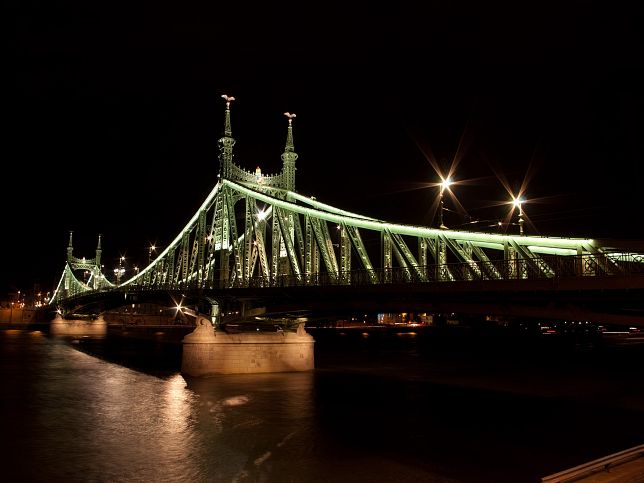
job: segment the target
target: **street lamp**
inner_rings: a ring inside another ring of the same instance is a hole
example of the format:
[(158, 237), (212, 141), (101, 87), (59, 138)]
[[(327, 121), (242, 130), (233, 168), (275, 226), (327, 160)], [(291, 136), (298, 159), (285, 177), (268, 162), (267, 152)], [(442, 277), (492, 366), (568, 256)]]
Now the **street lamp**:
[(118, 267), (114, 269), (114, 271), (116, 278), (116, 284), (119, 285), (120, 283), (121, 276), (125, 273), (125, 269), (122, 264), (125, 259), (124, 255), (119, 258), (119, 265)]
[(152, 264), (151, 263), (152, 257), (152, 252), (156, 250), (156, 246), (154, 245), (150, 245), (149, 248), (149, 252), (148, 265)]
[(526, 202), (520, 197), (513, 198), (513, 206), (518, 209), (519, 217), (518, 215), (518, 220), (520, 235), (523, 236), (524, 234), (524, 222), (522, 205)]
[(448, 229), (444, 224), (443, 219), (444, 203), (443, 199), (444, 195), (444, 191), (450, 187), (454, 183), (449, 176), (445, 179), (441, 178), (440, 189), (440, 193), (439, 198), (440, 202), (439, 211), (440, 211), (439, 216), (440, 223), (439, 228), (442, 229)]

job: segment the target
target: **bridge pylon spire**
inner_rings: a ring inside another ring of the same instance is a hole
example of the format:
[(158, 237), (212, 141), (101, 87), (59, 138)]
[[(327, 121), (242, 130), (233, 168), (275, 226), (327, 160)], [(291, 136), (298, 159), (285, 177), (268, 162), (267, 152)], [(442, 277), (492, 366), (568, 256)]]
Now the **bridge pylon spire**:
[(73, 241), (72, 235), (73, 237), (73, 231), (70, 231), (69, 234), (69, 240), (67, 250), (67, 257), (68, 261), (71, 260), (73, 252), (73, 246), (72, 239)]
[(293, 134), (292, 122), (296, 115), (297, 114), (286, 112), (284, 114), (288, 119), (288, 126), (286, 143), (284, 152), (281, 156), (283, 163), (284, 188), (290, 191), (295, 191), (295, 161), (297, 160), (298, 156), (294, 149)]
[(102, 235), (100, 233), (98, 236), (98, 242), (96, 250), (96, 259), (95, 257), (97, 267), (100, 269), (101, 265), (101, 256), (102, 252), (101, 243), (101, 239)]
[(233, 147), (235, 143), (235, 139), (232, 137), (232, 133), (230, 111), (230, 103), (236, 99), (234, 97), (224, 94), (221, 96), (226, 102), (225, 117), (224, 132), (224, 136), (218, 140), (220, 153), (219, 155), (220, 167), (220, 175), (227, 179), (231, 175), (231, 171), (233, 159)]

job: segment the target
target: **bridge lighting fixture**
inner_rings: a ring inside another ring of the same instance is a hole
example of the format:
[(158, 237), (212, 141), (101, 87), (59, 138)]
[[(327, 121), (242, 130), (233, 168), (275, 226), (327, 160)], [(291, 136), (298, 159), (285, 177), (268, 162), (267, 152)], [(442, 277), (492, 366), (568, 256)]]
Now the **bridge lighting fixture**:
[(154, 245), (150, 245), (148, 255), (149, 253), (148, 261), (148, 265), (152, 264), (151, 263), (152, 257), (152, 253), (154, 250), (155, 252), (157, 247)]
[(519, 216), (518, 219), (520, 234), (522, 237), (524, 234), (524, 222), (522, 205), (525, 203), (525, 200), (519, 196), (520, 197), (513, 197), (513, 199), (512, 203), (514, 207), (518, 209)]
[(441, 176), (441, 181), (439, 185), (440, 189), (439, 201), (440, 199), (439, 208), (439, 217), (440, 223), (439, 228), (444, 229), (448, 229), (444, 224), (443, 215), (444, 207), (444, 203), (443, 199), (444, 195), (444, 191), (450, 187), (453, 183), (451, 177), (443, 178)]
[(118, 285), (120, 284), (120, 280), (125, 271), (125, 269), (121, 267), (117, 268), (115, 268), (114, 271), (116, 279), (116, 284)]

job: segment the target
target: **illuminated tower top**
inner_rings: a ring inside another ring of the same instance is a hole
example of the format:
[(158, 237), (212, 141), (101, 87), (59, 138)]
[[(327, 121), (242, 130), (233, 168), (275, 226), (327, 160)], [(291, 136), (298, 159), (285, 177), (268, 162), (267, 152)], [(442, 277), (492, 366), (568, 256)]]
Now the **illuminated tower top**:
[(220, 175), (226, 178), (230, 177), (233, 158), (233, 147), (235, 143), (235, 139), (232, 137), (232, 133), (230, 111), (230, 103), (236, 99), (233, 97), (225, 94), (221, 96), (226, 102), (224, 136), (218, 140), (220, 153), (219, 157), (220, 161)]
[(284, 113), (288, 120), (287, 136), (285, 148), (281, 156), (283, 163), (281, 172), (277, 174), (264, 174), (258, 165), (254, 172), (249, 171), (233, 163), (233, 148), (235, 144), (235, 140), (232, 136), (230, 105), (236, 98), (224, 94), (220, 96), (226, 101), (224, 135), (218, 140), (220, 165), (219, 170), (219, 177), (233, 181), (251, 185), (255, 189), (259, 188), (276, 196), (287, 196), (284, 191), (294, 191), (295, 185), (295, 162), (298, 158), (298, 154), (294, 150), (292, 122), (296, 115), (288, 112)]
[(91, 259), (85, 258), (87, 257), (79, 258), (73, 256), (73, 232), (69, 231), (69, 240), (67, 248), (67, 262), (69, 269), (69, 278), (65, 284), (66, 289), (69, 289), (71, 281), (70, 281), (73, 276), (73, 272), (82, 270), (91, 273), (92, 288), (97, 288), (103, 284), (105, 280), (102, 274), (101, 265), (101, 258), (102, 254), (101, 239), (102, 235), (98, 234), (98, 240), (95, 258)]
[(287, 112), (283, 113), (288, 119), (288, 126), (286, 143), (284, 152), (281, 156), (283, 163), (283, 176), (284, 188), (290, 191), (295, 191), (295, 162), (298, 157), (294, 150), (292, 121), (297, 115)]
[(71, 230), (69, 233), (69, 241), (67, 249), (67, 256), (68, 260), (71, 260), (73, 252), (73, 248), (72, 239), (73, 232)]

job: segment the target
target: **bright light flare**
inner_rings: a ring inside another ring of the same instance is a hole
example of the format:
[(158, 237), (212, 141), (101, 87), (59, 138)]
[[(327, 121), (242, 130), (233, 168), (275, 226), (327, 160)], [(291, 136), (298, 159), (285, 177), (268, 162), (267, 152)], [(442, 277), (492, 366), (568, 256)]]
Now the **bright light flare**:
[(441, 193), (442, 192), (447, 189), (448, 191), (449, 189), (449, 187), (454, 184), (454, 183), (451, 178), (451, 177), (448, 176), (448, 177), (444, 179), (441, 176), (441, 181), (439, 185), (441, 189)]
[(522, 205), (526, 202), (525, 201), (522, 197), (513, 197), (512, 204), (514, 207), (515, 208), (522, 209)]

